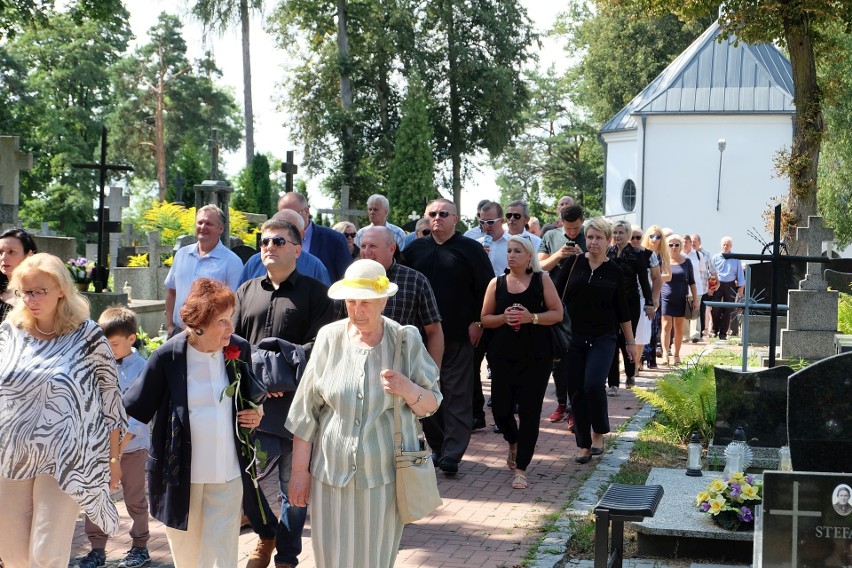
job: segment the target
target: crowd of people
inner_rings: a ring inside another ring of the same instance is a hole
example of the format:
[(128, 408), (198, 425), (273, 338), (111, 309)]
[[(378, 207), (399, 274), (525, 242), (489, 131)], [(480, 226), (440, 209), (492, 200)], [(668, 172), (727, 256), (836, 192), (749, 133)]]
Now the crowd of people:
[[(305, 521), (310, 514), (312, 546), (318, 567), (393, 567), (404, 525), (396, 508), (393, 413), (396, 400), (403, 404), (402, 439), (406, 450), (418, 450), (419, 419), (436, 469), (449, 477), (460, 472), (473, 430), (485, 428), (489, 406), (495, 432), (503, 436), (512, 489), (528, 488), (548, 383), (553, 377), (558, 405), (547, 418), (575, 435), (577, 465), (603, 453), (603, 438), (610, 430), (607, 399), (632, 386), (639, 366), (679, 365), (682, 342), (732, 333), (733, 309), (714, 308), (708, 317), (703, 303), (710, 298), (732, 300), (743, 293), (742, 265), (721, 255), (732, 250), (731, 238), (722, 238), (722, 253), (710, 257), (701, 247), (701, 238), (652, 225), (645, 232), (624, 220), (586, 219), (582, 208), (568, 195), (558, 200), (556, 220), (541, 226), (524, 201), (479, 203), (475, 227), (461, 234), (456, 204), (444, 198), (431, 201), (411, 234), (388, 222), (390, 203), (380, 194), (368, 198), (369, 225), (359, 228), (346, 221), (328, 229), (313, 222), (305, 196), (288, 192), (279, 200), (278, 213), (260, 227), (259, 252), (245, 264), (221, 242), (226, 218), (215, 205), (202, 206), (196, 213), (195, 243), (178, 250), (166, 280), (166, 323), (170, 338), (145, 360), (136, 350), (138, 323), (128, 307), (107, 308), (94, 323), (62, 260), (37, 250), (33, 237), (18, 228), (0, 233), (0, 497), (7, 513), (0, 518), (0, 554), (5, 568), (67, 566), (78, 512), (84, 511), (91, 550), (78, 564), (84, 568), (105, 566), (107, 539), (118, 530), (118, 516), (109, 494), (121, 484), (130, 517), (132, 546), (118, 566), (132, 568), (150, 563), (148, 514), (163, 523), (176, 568), (235, 566), (242, 513), (258, 537), (248, 568), (292, 568), (298, 564)], [(277, 470), (280, 510), (275, 511), (257, 481)], [(571, 321), (570, 345), (560, 348), (553, 334), (566, 315)], [(485, 400), (481, 371), (485, 361), (491, 396)]]

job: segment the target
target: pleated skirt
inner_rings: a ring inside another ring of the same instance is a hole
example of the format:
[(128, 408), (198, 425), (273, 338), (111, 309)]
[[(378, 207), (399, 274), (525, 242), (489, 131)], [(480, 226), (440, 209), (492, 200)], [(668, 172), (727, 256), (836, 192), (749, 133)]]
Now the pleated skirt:
[(317, 568), (393, 568), (404, 528), (398, 513), (396, 504), (395, 483), (390, 483), (373, 489), (357, 489), (353, 481), (343, 488), (328, 485), (314, 478), (309, 506), (311, 529), (311, 539)]

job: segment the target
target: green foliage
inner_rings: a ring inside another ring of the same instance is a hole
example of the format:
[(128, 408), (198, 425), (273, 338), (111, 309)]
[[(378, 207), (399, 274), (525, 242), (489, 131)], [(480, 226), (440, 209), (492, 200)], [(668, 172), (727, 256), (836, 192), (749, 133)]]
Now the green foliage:
[(422, 215), (427, 202), (439, 196), (434, 184), (434, 163), (431, 145), (432, 134), (428, 119), (428, 110), (421, 83), (417, 80), (409, 82), (409, 90), (402, 104), (402, 117), (396, 139), (394, 161), (391, 163), (387, 194), (392, 205), (391, 212), (391, 221), (400, 226), (405, 224), (411, 211), (416, 211)]
[(210, 159), (209, 154), (192, 140), (186, 140), (180, 147), (173, 160), (167, 163), (168, 172), (167, 201), (177, 201), (177, 183), (178, 175), (183, 180), (182, 195), (182, 202), (186, 204), (193, 204), (195, 200), (194, 186), (199, 184), (208, 177), (208, 171), (204, 165)]
[(232, 205), (236, 209), (243, 211), (264, 214), (270, 216), (274, 214), (277, 203), (272, 202), (274, 196), (277, 202), (277, 195), (273, 196), (270, 173), (269, 160), (265, 155), (255, 154), (251, 166), (243, 169), (238, 176), (237, 181), (238, 188)]
[(715, 428), (716, 408), (716, 392), (713, 365), (699, 359), (688, 363), (658, 380), (654, 391), (643, 388), (635, 388), (634, 392), (638, 398), (655, 406), (683, 440), (687, 440), (693, 431), (698, 431), (703, 439), (711, 439)]
[[(10, 1), (0, 1), (0, 39), (5, 37), (13, 38), (24, 30), (37, 25), (46, 26), (57, 16), (55, 0), (14, 0)], [(78, 0), (71, 2), (60, 2), (66, 15), (70, 17), (75, 24), (80, 25), (87, 20), (106, 21), (125, 11), (121, 0)]]
[(838, 330), (844, 334), (852, 334), (852, 294), (840, 292), (840, 296), (838, 314)]

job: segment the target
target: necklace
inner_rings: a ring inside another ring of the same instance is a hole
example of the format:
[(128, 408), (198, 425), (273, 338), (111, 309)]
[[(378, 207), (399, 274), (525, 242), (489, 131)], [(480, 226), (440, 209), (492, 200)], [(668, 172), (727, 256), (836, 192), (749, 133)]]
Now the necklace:
[(35, 329), (41, 334), (45, 336), (51, 336), (55, 334), (55, 329), (49, 332), (46, 332), (40, 329), (37, 325), (38, 324), (34, 324)]

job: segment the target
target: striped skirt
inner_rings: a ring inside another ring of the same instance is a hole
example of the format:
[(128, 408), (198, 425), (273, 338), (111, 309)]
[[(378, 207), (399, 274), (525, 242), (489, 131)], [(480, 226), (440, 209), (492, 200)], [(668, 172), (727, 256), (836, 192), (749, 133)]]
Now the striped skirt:
[(358, 489), (353, 481), (344, 487), (335, 487), (321, 482), (314, 478), (309, 508), (311, 523), (311, 538), (317, 568), (392, 568), (396, 558), (403, 530), (396, 504), (395, 484), (391, 483), (371, 489)]

